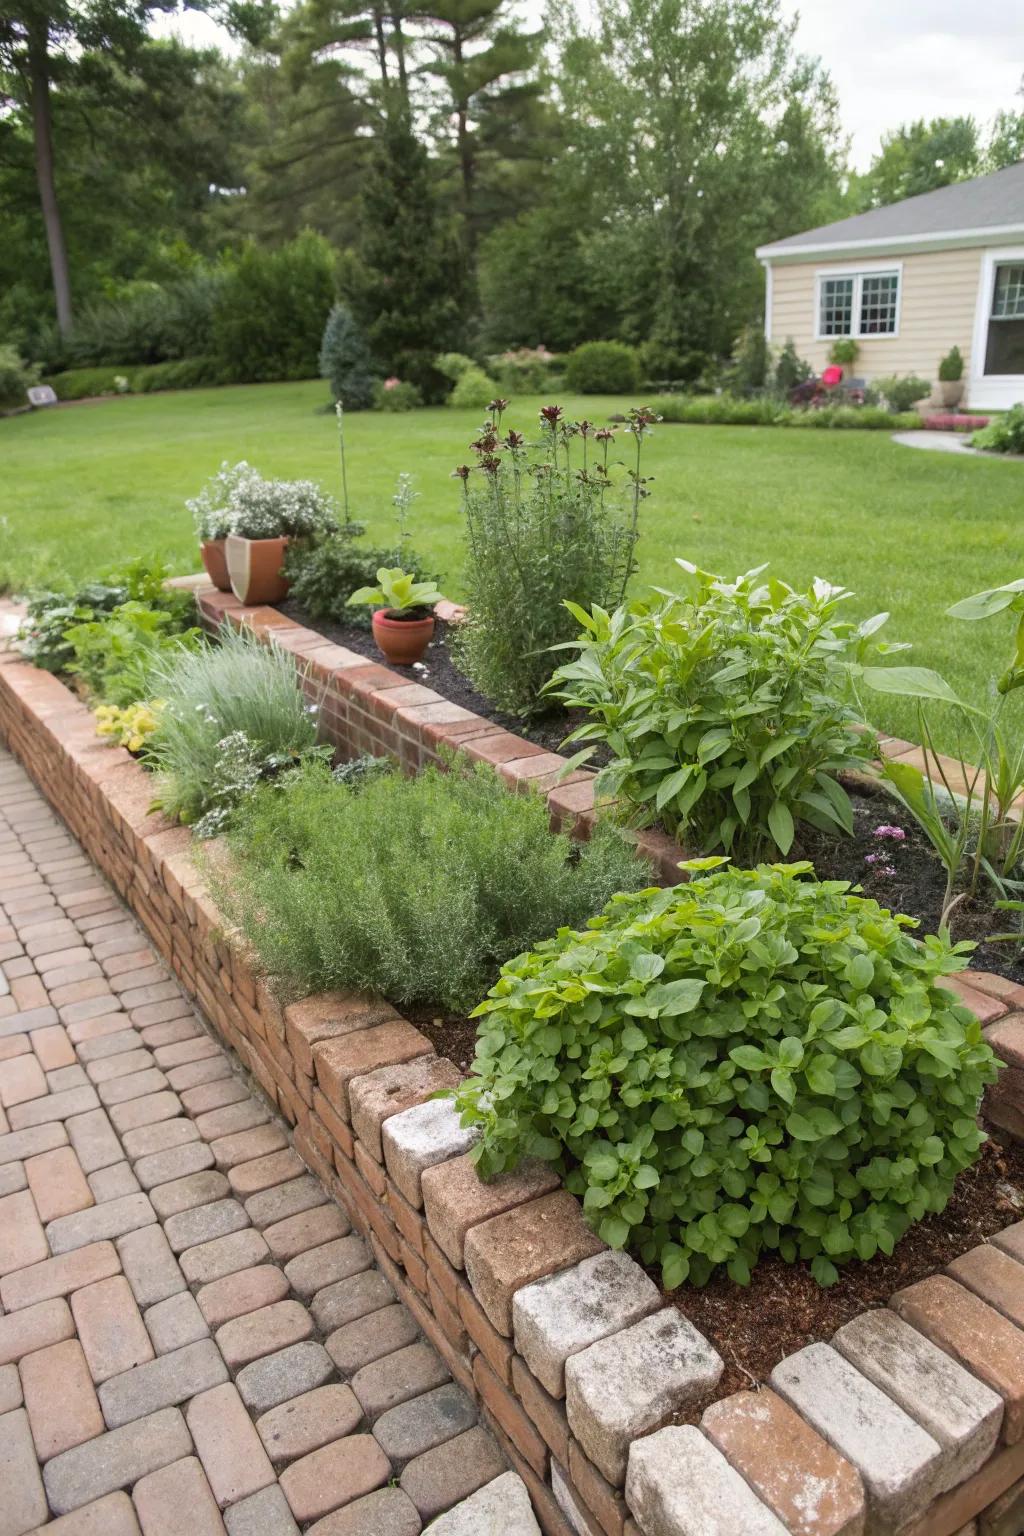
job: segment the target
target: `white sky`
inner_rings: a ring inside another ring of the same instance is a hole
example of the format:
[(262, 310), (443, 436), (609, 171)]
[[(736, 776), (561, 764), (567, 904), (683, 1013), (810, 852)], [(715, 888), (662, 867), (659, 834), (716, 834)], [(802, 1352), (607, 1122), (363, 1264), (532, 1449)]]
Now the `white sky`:
[[(784, 14), (800, 16), (797, 40), (801, 51), (820, 57), (838, 89), (843, 127), (851, 139), (854, 166), (865, 169), (885, 131), (911, 119), (970, 114), (986, 124), (1000, 108), (1024, 107), (1024, 100), (1015, 96), (1024, 74), (1024, 4), (1019, 0), (780, 0)], [(227, 43), (226, 36), (207, 16), (192, 11), (182, 16), (159, 16), (153, 27), (160, 34), (177, 33), (195, 44)], [(541, 0), (527, 0), (526, 11), (542, 10)]]

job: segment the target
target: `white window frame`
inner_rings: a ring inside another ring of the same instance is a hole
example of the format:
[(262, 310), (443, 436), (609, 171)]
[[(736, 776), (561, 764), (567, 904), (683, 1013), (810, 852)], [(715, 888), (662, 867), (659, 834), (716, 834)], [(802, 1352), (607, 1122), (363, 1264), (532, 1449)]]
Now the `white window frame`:
[(991, 248), (983, 252), (980, 266), (975, 321), (972, 343), (970, 384), (970, 404), (980, 410), (1007, 409), (1024, 395), (1024, 375), (988, 374), (984, 372), (988, 342), (988, 329), (994, 295), (997, 266), (1008, 264), (1018, 265), (1024, 263), (1024, 245)]
[[(903, 291), (903, 261), (891, 260), (820, 268), (815, 270), (813, 333), (816, 341), (830, 343), (842, 339), (837, 335), (824, 334), (821, 328), (822, 302), (822, 285), (825, 280), (835, 278), (853, 278), (852, 328), (848, 335), (859, 340), (884, 342), (899, 337)], [(897, 277), (895, 328), (888, 332), (861, 332), (860, 325), (862, 302), (862, 281), (864, 277), (890, 273)]]

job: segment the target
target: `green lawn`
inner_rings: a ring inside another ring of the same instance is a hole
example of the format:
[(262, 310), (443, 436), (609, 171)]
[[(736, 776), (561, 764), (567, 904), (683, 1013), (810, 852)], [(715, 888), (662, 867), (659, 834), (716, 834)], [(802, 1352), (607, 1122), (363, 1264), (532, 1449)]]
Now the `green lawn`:
[[(857, 614), (891, 610), (888, 636), (914, 642), (913, 662), (938, 668), (971, 697), (982, 695), (988, 676), (1001, 669), (1010, 625), (973, 626), (945, 620), (944, 610), (954, 599), (1024, 574), (1020, 552), (1024, 465), (908, 450), (892, 443), (886, 433), (668, 426), (659, 427), (646, 452), (654, 493), (644, 510), (640, 579), (672, 585), (676, 554), (728, 575), (769, 560), (774, 574), (797, 584), (819, 575), (854, 589)], [(266, 474), (315, 477), (336, 490), (339, 477), (334, 417), (316, 412), (326, 393), (320, 382), (131, 397), (0, 420), (0, 506), (8, 524), (0, 544), (0, 574), (21, 587), (60, 572), (85, 578), (123, 557), (141, 552), (164, 555), (179, 572), (198, 566), (185, 500), (223, 460), (247, 459)], [(482, 413), (432, 409), (405, 415), (366, 413), (347, 418), (349, 484), (353, 511), (382, 542), (394, 533), (389, 500), (399, 471), (411, 471), (420, 492), (414, 533), (456, 597), (461, 589), (461, 516), (453, 466), (470, 458), (467, 447)], [(912, 715), (900, 702), (879, 700), (879, 723), (914, 735)], [(593, 398), (564, 401), (570, 412), (600, 421), (624, 402)], [(533, 428), (540, 400), (515, 402), (508, 423)]]

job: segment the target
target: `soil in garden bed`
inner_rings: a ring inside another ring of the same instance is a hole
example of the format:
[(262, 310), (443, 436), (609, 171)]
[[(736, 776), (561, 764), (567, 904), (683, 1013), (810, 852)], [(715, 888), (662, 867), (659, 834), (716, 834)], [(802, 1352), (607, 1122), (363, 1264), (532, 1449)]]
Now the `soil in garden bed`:
[(477, 1023), (462, 1016), (439, 1014), (437, 1010), (413, 1005), (403, 1005), (401, 1010), (404, 1016), (411, 1022), (429, 1039), (437, 1054), (449, 1058), (463, 1073), (468, 1072), (475, 1053)]
[[(944, 868), (916, 823), (881, 787), (849, 787), (853, 807), (854, 837), (833, 838), (809, 832), (798, 855), (812, 860), (818, 879), (850, 879), (887, 909), (920, 919), (919, 932), (937, 932), (947, 882)], [(978, 946), (968, 960), (972, 968), (994, 972), (1024, 984), (1024, 947), (1011, 942), (989, 943), (989, 935), (1014, 928), (1015, 914), (995, 909), (993, 892), (983, 881), (978, 898), (960, 902), (950, 918), (954, 941), (972, 941)], [(879, 828), (901, 830), (905, 835), (901, 838), (879, 834)]]
[(709, 1396), (680, 1415), (677, 1422), (696, 1422), (709, 1402), (766, 1380), (779, 1360), (812, 1342), (829, 1340), (837, 1329), (864, 1311), (886, 1305), (892, 1293), (942, 1271), (952, 1260), (1024, 1216), (1024, 1146), (1004, 1147), (992, 1139), (984, 1146), (978, 1162), (960, 1176), (946, 1210), (913, 1226), (889, 1257), (879, 1254), (868, 1263), (856, 1261), (842, 1269), (837, 1284), (825, 1290), (816, 1283), (807, 1264), (786, 1265), (777, 1255), (765, 1255), (755, 1267), (749, 1287), (740, 1287), (722, 1275), (700, 1290), (684, 1286), (665, 1297), (715, 1345), (726, 1364), (722, 1380)]
[[(440, 620), (436, 621), (435, 635), (421, 662), (406, 668), (386, 660), (381, 654), (371, 633), (357, 626), (312, 617), (295, 602), (287, 601), (278, 606), (286, 617), (361, 655), (387, 666), (397, 673), (431, 688), (448, 700), (552, 752), (559, 752), (566, 735), (585, 720), (583, 710), (569, 711), (557, 707), (528, 721), (500, 710), (475, 688), (455, 664), (449, 641), (450, 626)], [(576, 747), (570, 746), (566, 751), (571, 753)]]

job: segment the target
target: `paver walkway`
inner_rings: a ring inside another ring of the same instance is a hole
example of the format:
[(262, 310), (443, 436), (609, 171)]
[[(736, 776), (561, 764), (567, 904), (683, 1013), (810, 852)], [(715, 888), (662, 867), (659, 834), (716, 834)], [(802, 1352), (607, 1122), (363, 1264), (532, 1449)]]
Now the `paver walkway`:
[[(321, 1536), (410, 1536), (505, 1471), (497, 1446), (374, 1265), (368, 1249), (290, 1146), (286, 1130), (241, 1077), (123, 907), (17, 763), (0, 748), (0, 1536), (21, 1536), (42, 1526), (61, 1536), (294, 1536), (301, 1526)], [(473, 1513), (460, 1511), (458, 1530), (477, 1528)]]

